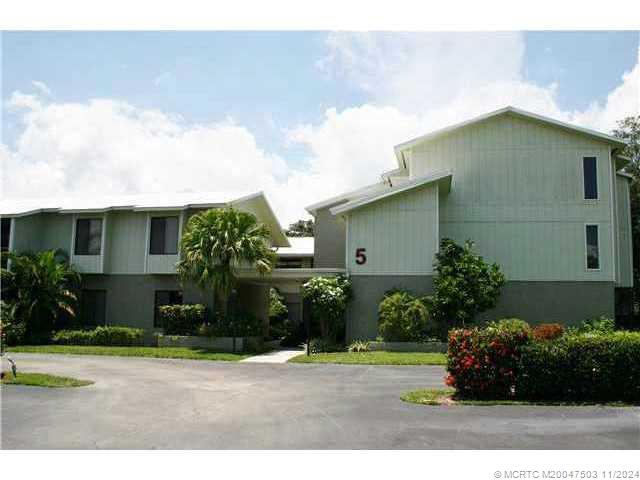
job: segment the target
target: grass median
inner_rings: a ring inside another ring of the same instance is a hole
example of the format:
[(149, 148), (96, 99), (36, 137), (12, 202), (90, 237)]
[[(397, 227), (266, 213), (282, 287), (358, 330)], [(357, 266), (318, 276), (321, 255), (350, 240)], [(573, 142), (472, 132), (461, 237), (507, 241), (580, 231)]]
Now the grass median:
[(202, 360), (217, 361), (238, 361), (253, 355), (249, 353), (231, 353), (217, 352), (206, 349), (194, 347), (154, 347), (132, 346), (88, 346), (66, 345), (38, 345), (36, 346), (15, 346), (9, 348), (9, 352), (49, 354), (95, 355), (130, 357), (165, 358)]
[(441, 353), (399, 352), (373, 351), (353, 353), (345, 352), (325, 353), (313, 354), (309, 356), (303, 354), (292, 358), (288, 362), (297, 363), (325, 363), (348, 364), (385, 365), (446, 365), (446, 355)]
[(17, 372), (17, 376), (14, 378), (12, 373), (7, 371), (2, 373), (4, 373), (1, 383), (4, 385), (22, 385), (55, 388), (78, 387), (90, 385), (94, 383), (93, 381), (58, 376), (40, 373), (21, 372)]

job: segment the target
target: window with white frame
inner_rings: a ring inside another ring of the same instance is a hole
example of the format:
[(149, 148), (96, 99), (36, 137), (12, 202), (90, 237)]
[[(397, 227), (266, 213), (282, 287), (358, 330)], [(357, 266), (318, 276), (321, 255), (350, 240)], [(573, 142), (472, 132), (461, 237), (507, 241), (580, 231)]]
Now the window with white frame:
[(167, 217), (152, 217), (150, 221), (150, 235), (149, 254), (154, 255), (168, 255), (177, 254), (178, 242), (179, 217), (175, 216)]
[(585, 228), (586, 260), (586, 266), (588, 270), (600, 270), (599, 251), (599, 238), (598, 225), (586, 225)]
[(102, 219), (98, 218), (83, 218), (76, 221), (75, 242), (75, 246), (74, 251), (75, 255), (101, 255), (102, 229)]

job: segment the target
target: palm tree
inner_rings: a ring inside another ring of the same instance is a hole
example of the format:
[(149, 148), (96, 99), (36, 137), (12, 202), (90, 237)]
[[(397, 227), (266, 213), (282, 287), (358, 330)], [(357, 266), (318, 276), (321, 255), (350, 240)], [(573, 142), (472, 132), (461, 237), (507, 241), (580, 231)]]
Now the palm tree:
[(76, 292), (80, 284), (80, 276), (70, 265), (66, 254), (61, 250), (48, 250), (43, 252), (18, 254), (11, 252), (2, 253), (10, 262), (10, 269), (2, 269), (1, 274), (2, 286), (2, 295), (12, 309), (15, 321), (24, 323), (26, 341), (40, 341), (47, 340), (61, 314), (75, 317), (76, 312), (77, 298)]
[(210, 288), (214, 290), (221, 312), (226, 315), (228, 300), (237, 282), (237, 266), (244, 264), (252, 265), (261, 275), (271, 272), (275, 261), (275, 254), (268, 246), (270, 233), (267, 227), (258, 222), (253, 214), (229, 208), (227, 209), (212, 209), (196, 214), (189, 219), (181, 240), (181, 259), (177, 265), (177, 273), (182, 280), (192, 281), (203, 290)]

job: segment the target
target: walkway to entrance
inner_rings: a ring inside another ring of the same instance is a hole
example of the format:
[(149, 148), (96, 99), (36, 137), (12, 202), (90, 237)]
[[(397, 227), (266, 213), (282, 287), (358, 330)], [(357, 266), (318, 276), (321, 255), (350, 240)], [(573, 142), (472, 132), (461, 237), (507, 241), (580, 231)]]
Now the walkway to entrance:
[(299, 355), (304, 353), (304, 350), (300, 349), (290, 350), (275, 350), (264, 354), (253, 356), (240, 361), (242, 362), (265, 363), (285, 363), (291, 358)]

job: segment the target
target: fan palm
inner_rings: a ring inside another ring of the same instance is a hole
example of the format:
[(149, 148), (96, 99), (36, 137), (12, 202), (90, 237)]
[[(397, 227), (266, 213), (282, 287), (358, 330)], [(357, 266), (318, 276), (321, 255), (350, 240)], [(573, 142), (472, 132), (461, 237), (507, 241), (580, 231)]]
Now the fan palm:
[(2, 269), (1, 273), (3, 296), (13, 310), (15, 320), (24, 323), (26, 330), (26, 339), (31, 341), (36, 340), (40, 341), (45, 339), (51, 332), (60, 316), (64, 314), (74, 318), (76, 313), (77, 297), (76, 292), (80, 284), (80, 276), (69, 264), (66, 254), (60, 250), (48, 250), (43, 252), (18, 254), (11, 252), (2, 253), (10, 260), (10, 269)]
[(267, 227), (257, 221), (253, 214), (229, 208), (227, 209), (212, 209), (196, 214), (189, 219), (181, 240), (181, 259), (177, 265), (177, 273), (182, 280), (192, 281), (202, 289), (212, 288), (216, 295), (220, 309), (226, 314), (228, 300), (237, 282), (237, 269), (239, 265), (251, 265), (262, 275), (270, 273), (275, 262), (275, 255), (268, 245), (270, 233)]

